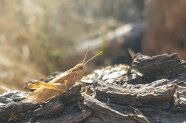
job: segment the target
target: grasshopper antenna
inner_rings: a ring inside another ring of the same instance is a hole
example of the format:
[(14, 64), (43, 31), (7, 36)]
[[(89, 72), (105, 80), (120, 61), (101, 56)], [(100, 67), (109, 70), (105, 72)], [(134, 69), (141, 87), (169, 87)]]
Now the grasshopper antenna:
[(84, 64), (89, 50), (89, 46), (86, 51), (85, 55), (83, 59), (82, 64)]
[(90, 61), (102, 53), (104, 52), (102, 51), (101, 51), (95, 55), (91, 58), (86, 61), (83, 65), (85, 65)]

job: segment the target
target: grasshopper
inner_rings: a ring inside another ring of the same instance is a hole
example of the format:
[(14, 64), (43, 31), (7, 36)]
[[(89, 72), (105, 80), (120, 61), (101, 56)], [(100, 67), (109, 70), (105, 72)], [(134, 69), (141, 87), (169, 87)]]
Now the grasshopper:
[(90, 61), (102, 53), (102, 51), (98, 53), (86, 61), (85, 61), (86, 59), (88, 50), (87, 50), (85, 55), (83, 61), (72, 68), (66, 71), (55, 78), (47, 83), (45, 82), (40, 81), (36, 80), (34, 83), (29, 83), (27, 84), (27, 88), (31, 89), (35, 89), (35, 91), (31, 92), (28, 96), (26, 100), (31, 101), (36, 103), (40, 103), (45, 102), (57, 96), (58, 95), (63, 93), (67, 91), (71, 88), (72, 88), (75, 83), (83, 77), (85, 73), (84, 70), (84, 66)]

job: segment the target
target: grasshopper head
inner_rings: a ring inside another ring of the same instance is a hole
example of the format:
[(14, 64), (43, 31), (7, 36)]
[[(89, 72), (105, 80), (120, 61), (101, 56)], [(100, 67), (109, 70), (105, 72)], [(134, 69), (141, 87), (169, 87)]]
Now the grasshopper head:
[(102, 51), (98, 53), (86, 61), (84, 60), (86, 60), (87, 52), (86, 53), (84, 58), (82, 62), (82, 63), (77, 64), (73, 69), (72, 67), (72, 71), (81, 71), (79, 70), (83, 71), (84, 67), (86, 64), (97, 56), (101, 54), (102, 52)]

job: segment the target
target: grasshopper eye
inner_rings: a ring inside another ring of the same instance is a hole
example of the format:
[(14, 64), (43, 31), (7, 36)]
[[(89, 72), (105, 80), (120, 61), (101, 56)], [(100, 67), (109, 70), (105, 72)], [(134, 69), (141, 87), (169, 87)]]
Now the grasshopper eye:
[(80, 69), (83, 70), (83, 66), (80, 66)]
[(80, 65), (76, 68), (82, 70), (83, 70), (83, 65), (82, 64), (78, 64)]

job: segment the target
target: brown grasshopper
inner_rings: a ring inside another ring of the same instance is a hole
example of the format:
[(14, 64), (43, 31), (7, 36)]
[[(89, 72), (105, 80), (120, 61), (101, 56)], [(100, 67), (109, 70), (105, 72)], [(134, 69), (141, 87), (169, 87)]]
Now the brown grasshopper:
[(76, 66), (66, 71), (55, 78), (47, 83), (45, 82), (40, 81), (36, 80), (35, 83), (29, 83), (27, 84), (27, 88), (31, 89), (35, 89), (36, 90), (32, 92), (28, 95), (27, 100), (30, 101), (38, 103), (45, 102), (58, 95), (67, 91), (79, 80), (83, 77), (85, 73), (84, 70), (84, 66), (90, 61), (102, 53), (102, 51), (98, 53), (91, 58), (89, 59), (85, 62), (87, 55), (88, 50), (87, 50), (84, 58), (82, 62), (82, 63), (77, 64)]

